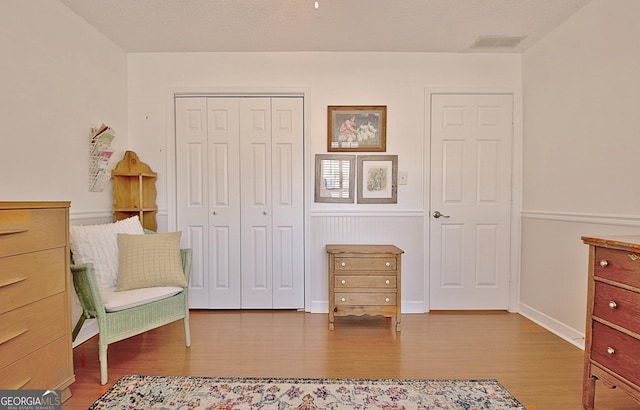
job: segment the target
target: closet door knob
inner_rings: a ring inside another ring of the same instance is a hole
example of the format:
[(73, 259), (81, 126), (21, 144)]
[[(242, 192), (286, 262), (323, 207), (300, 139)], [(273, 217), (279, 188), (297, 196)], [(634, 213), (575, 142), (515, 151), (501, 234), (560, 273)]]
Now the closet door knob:
[(263, 215), (267, 215), (267, 211), (263, 211)]

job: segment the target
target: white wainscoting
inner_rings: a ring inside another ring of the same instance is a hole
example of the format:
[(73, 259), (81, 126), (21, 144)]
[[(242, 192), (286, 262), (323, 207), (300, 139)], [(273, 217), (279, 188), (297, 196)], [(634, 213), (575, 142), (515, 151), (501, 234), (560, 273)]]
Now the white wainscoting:
[(307, 282), (305, 299), (306, 311), (314, 313), (328, 313), (328, 259), (325, 249), (325, 244), (391, 244), (403, 249), (401, 281), (402, 296), (402, 313), (425, 313), (425, 271), (426, 261), (424, 231), (424, 213), (420, 211), (405, 212), (372, 213), (366, 214), (361, 212), (357, 214), (321, 212), (311, 213), (309, 225), (307, 227)]
[(640, 215), (616, 215), (563, 212), (533, 211), (522, 211), (522, 257), (520, 281), (521, 285), (519, 313), (579, 348), (584, 348), (584, 333), (586, 322), (587, 278), (588, 280), (588, 246), (581, 241), (581, 236), (620, 235), (640, 235)]

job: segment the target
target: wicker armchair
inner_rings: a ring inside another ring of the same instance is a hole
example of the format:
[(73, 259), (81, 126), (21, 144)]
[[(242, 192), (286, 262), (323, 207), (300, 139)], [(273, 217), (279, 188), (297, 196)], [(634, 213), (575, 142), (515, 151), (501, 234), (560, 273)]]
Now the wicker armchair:
[[(177, 294), (137, 306), (116, 311), (109, 311), (105, 309), (92, 263), (71, 265), (74, 286), (83, 310), (83, 319), (96, 318), (99, 330), (99, 353), (101, 377), (100, 381), (103, 386), (108, 382), (107, 359), (107, 349), (109, 344), (125, 339), (178, 320), (183, 318), (186, 347), (190, 346), (189, 310), (188, 301), (188, 288), (184, 288)], [(182, 267), (188, 284), (191, 271), (192, 249), (181, 249)]]

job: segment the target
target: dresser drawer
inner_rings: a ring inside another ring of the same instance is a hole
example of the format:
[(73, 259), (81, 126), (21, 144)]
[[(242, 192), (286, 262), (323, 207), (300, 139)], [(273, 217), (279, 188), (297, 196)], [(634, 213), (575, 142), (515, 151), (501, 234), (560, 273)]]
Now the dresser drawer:
[(640, 294), (635, 292), (613, 286), (599, 282), (595, 282), (595, 290), (593, 315), (634, 332), (640, 334)]
[(397, 279), (395, 275), (366, 276), (352, 275), (336, 275), (335, 280), (335, 289), (344, 288), (382, 288), (395, 289), (397, 285)]
[(13, 255), (40, 250), (66, 246), (67, 231), (66, 210), (61, 208), (59, 209), (8, 209), (0, 210), (0, 257)]
[(388, 257), (368, 257), (364, 258), (350, 257), (335, 257), (335, 272), (354, 271), (395, 271), (397, 268), (397, 262), (395, 257), (392, 256)]
[(8, 311), (33, 302), (48, 296), (65, 291), (65, 269), (66, 247), (8, 257), (0, 258), (0, 313)]
[(595, 276), (615, 281), (621, 283), (640, 288), (640, 254), (628, 251), (615, 249), (603, 248), (595, 248), (595, 259), (594, 274)]
[(0, 389), (49, 389), (53, 390), (68, 386), (73, 380), (73, 366), (71, 357), (71, 351), (66, 337), (62, 337), (4, 368), (0, 369)]
[(396, 306), (396, 293), (379, 293), (357, 292), (335, 292), (335, 305), (338, 306)]
[(640, 351), (640, 340), (634, 338), (600, 323), (594, 321), (593, 326), (591, 356), (591, 360), (599, 364), (624, 377), (637, 385), (640, 385)]
[(65, 310), (65, 293), (61, 293), (0, 315), (0, 369), (19, 359), (27, 353), (38, 349), (65, 334), (65, 328), (71, 324), (66, 323)]

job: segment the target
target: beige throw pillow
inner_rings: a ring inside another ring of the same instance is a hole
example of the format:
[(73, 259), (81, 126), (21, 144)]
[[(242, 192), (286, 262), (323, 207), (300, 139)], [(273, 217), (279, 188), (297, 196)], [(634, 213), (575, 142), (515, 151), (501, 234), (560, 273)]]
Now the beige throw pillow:
[(117, 284), (117, 291), (160, 286), (173, 286), (188, 287), (183, 271), (180, 252), (180, 242), (181, 232), (171, 232), (169, 233), (134, 235), (124, 234), (118, 234), (119, 264)]

